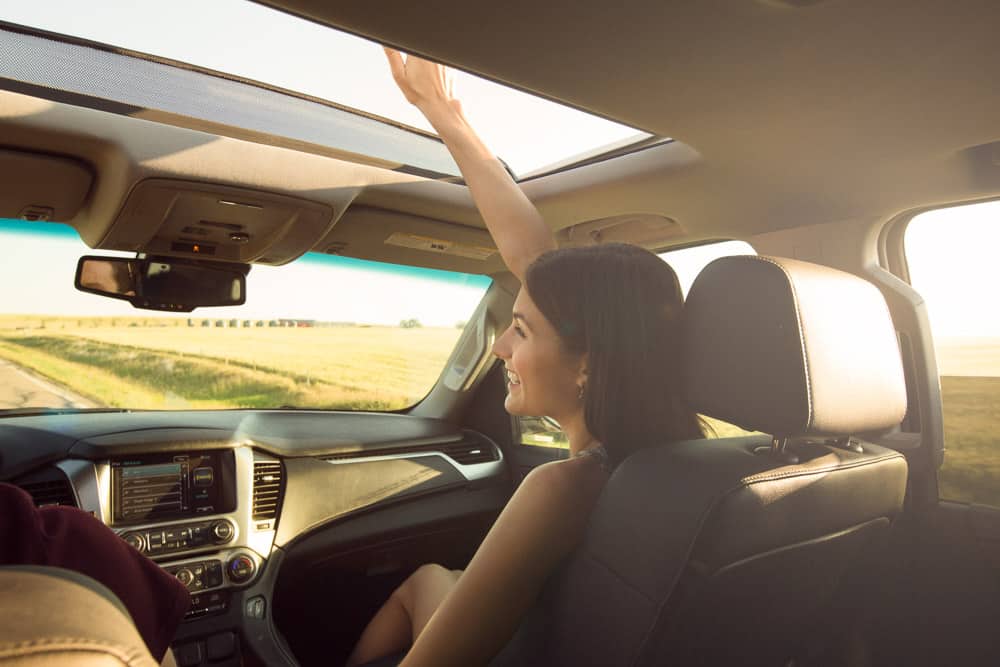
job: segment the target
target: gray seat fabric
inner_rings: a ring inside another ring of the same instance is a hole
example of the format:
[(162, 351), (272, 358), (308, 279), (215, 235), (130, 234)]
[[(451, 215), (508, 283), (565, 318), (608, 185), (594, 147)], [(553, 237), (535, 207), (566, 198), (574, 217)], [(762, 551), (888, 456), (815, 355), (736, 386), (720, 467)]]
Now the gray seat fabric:
[[(903, 505), (907, 468), (902, 455), (849, 436), (897, 426), (905, 412), (905, 388), (894, 330), (883, 299), (874, 287), (855, 276), (794, 260), (734, 257), (711, 263), (691, 288), (684, 316), (685, 385), (693, 409), (767, 435), (670, 443), (636, 453), (616, 468), (594, 512), (585, 541), (554, 576), (510, 643), (491, 664), (497, 667), (511, 665), (782, 665), (806, 663), (836, 641), (862, 602), (866, 580), (890, 524)], [(784, 451), (771, 451), (773, 441), (787, 444)]]

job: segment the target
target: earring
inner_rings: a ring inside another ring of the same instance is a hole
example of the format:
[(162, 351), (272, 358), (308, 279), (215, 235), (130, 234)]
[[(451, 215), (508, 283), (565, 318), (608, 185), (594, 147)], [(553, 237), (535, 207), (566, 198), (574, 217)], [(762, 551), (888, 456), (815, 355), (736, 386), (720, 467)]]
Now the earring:
[(578, 398), (579, 400), (583, 400), (585, 395), (585, 384), (580, 384), (582, 385), (578, 385)]

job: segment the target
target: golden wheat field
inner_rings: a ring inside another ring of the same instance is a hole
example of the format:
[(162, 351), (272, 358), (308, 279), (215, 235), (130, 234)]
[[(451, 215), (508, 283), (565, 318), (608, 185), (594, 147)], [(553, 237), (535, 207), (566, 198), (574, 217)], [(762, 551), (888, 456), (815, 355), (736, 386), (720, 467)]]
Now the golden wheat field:
[(296, 406), (399, 409), (419, 400), (437, 379), (461, 332), (458, 328), (410, 328), (367, 326), (293, 327), (207, 327), (172, 318), (24, 318), (0, 317), (0, 356), (31, 369), (99, 403), (120, 406), (127, 400), (140, 400), (127, 407), (165, 407), (165, 400), (173, 407), (233, 407)]

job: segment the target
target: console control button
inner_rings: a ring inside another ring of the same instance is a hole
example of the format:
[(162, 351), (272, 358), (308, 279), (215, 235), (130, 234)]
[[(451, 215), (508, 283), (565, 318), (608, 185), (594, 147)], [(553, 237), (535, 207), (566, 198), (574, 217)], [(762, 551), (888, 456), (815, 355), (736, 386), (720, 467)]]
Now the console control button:
[(244, 554), (239, 554), (230, 559), (227, 565), (227, 573), (230, 580), (237, 584), (244, 583), (253, 577), (256, 567), (254, 561), (248, 556)]
[(175, 577), (186, 587), (190, 587), (195, 578), (193, 573), (190, 569), (186, 568), (181, 568), (175, 573)]
[(265, 615), (266, 607), (265, 599), (261, 596), (256, 596), (246, 601), (245, 606), (245, 614), (247, 618), (263, 619)]
[(143, 534), (136, 532), (127, 533), (123, 536), (123, 540), (141, 553), (146, 551), (146, 542)]
[(162, 532), (158, 531), (150, 531), (146, 537), (149, 551), (155, 553), (164, 549), (165, 540)]
[(227, 521), (217, 521), (212, 526), (212, 533), (216, 541), (220, 543), (224, 543), (229, 541), (233, 538), (234, 532), (232, 524)]
[(212, 588), (223, 585), (222, 563), (219, 561), (209, 561), (205, 563), (204, 584), (206, 588)]

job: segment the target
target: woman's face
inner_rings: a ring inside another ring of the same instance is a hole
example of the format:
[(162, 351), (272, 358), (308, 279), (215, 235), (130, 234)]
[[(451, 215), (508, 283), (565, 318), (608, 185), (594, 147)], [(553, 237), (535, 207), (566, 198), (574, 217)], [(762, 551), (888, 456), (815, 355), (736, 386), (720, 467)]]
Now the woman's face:
[(493, 353), (504, 361), (508, 382), (508, 394), (505, 401), (505, 408), (511, 414), (529, 416), (549, 416), (563, 424), (577, 412), (582, 410), (583, 403), (579, 396), (581, 386), (585, 380), (585, 365), (582, 357), (568, 352), (560, 340), (555, 328), (540, 312), (523, 287), (515, 300), (512, 323), (493, 345)]

